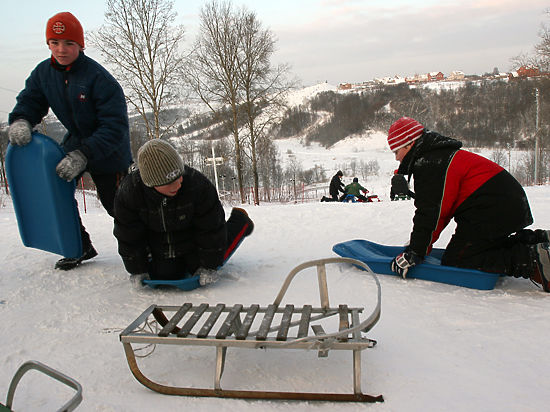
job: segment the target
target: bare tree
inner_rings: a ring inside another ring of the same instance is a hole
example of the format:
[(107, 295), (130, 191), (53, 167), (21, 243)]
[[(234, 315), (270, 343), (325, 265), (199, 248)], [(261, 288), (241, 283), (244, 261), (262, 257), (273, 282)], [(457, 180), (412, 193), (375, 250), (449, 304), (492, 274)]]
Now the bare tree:
[(139, 113), (145, 125), (148, 138), (160, 138), (172, 129), (177, 120), (172, 120), (163, 125), (162, 114), (166, 107), (177, 102), (179, 97), (180, 71), (184, 58), (179, 46), (184, 36), (184, 27), (173, 25), (177, 13), (173, 11), (173, 2), (168, 0), (106, 0), (107, 10), (105, 14), (106, 23), (91, 36), (93, 44), (98, 47), (108, 64), (112, 65), (113, 73), (122, 84), (129, 104)]
[[(535, 52), (537, 56), (540, 63), (539, 67), (544, 71), (548, 71), (550, 68), (550, 26), (542, 23), (541, 28), (539, 32), (539, 36), (541, 40), (535, 47)], [(545, 14), (550, 18), (550, 9), (546, 9)]]
[(262, 28), (255, 14), (244, 7), (235, 10), (230, 1), (220, 2), (213, 0), (203, 6), (200, 16), (201, 20), (200, 32), (189, 62), (186, 66), (187, 72), (186, 78), (191, 88), (199, 97), (218, 117), (220, 121), (228, 120), (223, 117), (226, 108), (230, 108), (231, 118), (229, 122), (235, 146), (235, 163), (241, 196), (241, 200), (245, 202), (244, 183), (246, 172), (244, 168), (249, 156), (254, 187), (254, 203), (259, 204), (258, 142), (266, 138), (268, 126), (281, 117), (283, 111), (275, 108), (282, 104), (282, 96), (292, 85), (284, 79), (289, 67), (285, 65), (271, 67), (270, 60), (274, 50), (275, 39), (271, 32)]
[(264, 29), (254, 13), (243, 8), (239, 16), (242, 23), (238, 26), (241, 30), (238, 58), (238, 78), (240, 86), (243, 90), (243, 110), (245, 114), (248, 131), (248, 145), (250, 149), (250, 154), (254, 187), (254, 203), (259, 205), (259, 187), (258, 156), (262, 154), (257, 151), (259, 139), (266, 139), (266, 132), (273, 124), (276, 118), (280, 120), (284, 112), (284, 105), (282, 97), (292, 86), (290, 82), (286, 81), (286, 76), (289, 70), (287, 65), (271, 66), (271, 58), (275, 50), (275, 39), (270, 30)]
[(244, 204), (245, 196), (243, 182), (243, 169), (242, 154), (239, 130), (240, 104), (242, 100), (240, 93), (237, 74), (240, 22), (236, 15), (230, 2), (219, 3), (214, 0), (204, 5), (200, 13), (200, 25), (198, 37), (186, 67), (186, 80), (190, 87), (218, 118), (222, 122), (225, 107), (229, 107), (231, 112), (230, 129), (232, 133), (235, 149), (235, 165), (241, 200)]
[[(510, 60), (514, 69), (524, 66), (538, 67), (541, 71), (546, 71), (550, 70), (550, 26), (542, 22), (539, 32), (540, 42), (534, 46), (534, 53), (522, 53), (517, 56), (512, 57)], [(550, 17), (550, 9), (546, 9), (545, 13), (547, 17)]]

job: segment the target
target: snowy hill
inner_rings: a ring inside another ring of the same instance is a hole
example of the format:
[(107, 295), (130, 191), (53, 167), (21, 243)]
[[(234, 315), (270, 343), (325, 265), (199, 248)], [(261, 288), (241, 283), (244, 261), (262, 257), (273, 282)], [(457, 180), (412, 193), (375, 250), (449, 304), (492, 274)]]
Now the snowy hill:
[(301, 105), (307, 103), (307, 101), (314, 97), (316, 94), (328, 91), (337, 91), (337, 87), (326, 83), (320, 83), (318, 84), (290, 91), (287, 95), (286, 100), (290, 107)]
[[(380, 176), (368, 181), (366, 186), (380, 192), (383, 202), (364, 204), (315, 203), (283, 205), (244, 206), (255, 223), (255, 229), (223, 269), (223, 279), (213, 285), (188, 292), (170, 290), (134, 289), (117, 253), (117, 245), (112, 233), (112, 220), (96, 201), (87, 200), (87, 212), (81, 214), (100, 256), (67, 273), (52, 269), (59, 256), (22, 246), (13, 209), (5, 195), (0, 210), (0, 260), (3, 264), (0, 279), (0, 310), (5, 330), (0, 336), (0, 397), (5, 396), (11, 378), (18, 366), (28, 359), (40, 360), (81, 382), (84, 399), (78, 411), (287, 411), (405, 411), (544, 411), (550, 402), (547, 379), (550, 361), (543, 350), (550, 339), (548, 319), (550, 297), (525, 279), (500, 279), (493, 291), (480, 291), (416, 280), (405, 280), (392, 276), (379, 276), (382, 287), (382, 317), (369, 334), (379, 345), (362, 353), (362, 386), (364, 393), (384, 395), (385, 403), (373, 405), (274, 401), (254, 401), (173, 397), (154, 393), (137, 382), (130, 372), (117, 334), (151, 304), (180, 305), (184, 303), (268, 304), (273, 301), (288, 271), (307, 260), (333, 256), (332, 244), (359, 237), (387, 244), (404, 244), (408, 239), (414, 207), (412, 202), (388, 202), (389, 178), (396, 164), (380, 133), (341, 142), (328, 151), (314, 145), (302, 147), (297, 139), (277, 142), (283, 155), (290, 150), (306, 164), (324, 163), (329, 170), (348, 158), (377, 159), (381, 166)], [(349, 392), (352, 385), (351, 354), (332, 350), (327, 358), (318, 359), (316, 351), (284, 354), (275, 350), (228, 350), (222, 385), (226, 389), (325, 391)], [(215, 349), (168, 346), (144, 349), (141, 365), (164, 383), (209, 387), (213, 384)], [(15, 395), (16, 410), (54, 410), (71, 392), (39, 375), (30, 374), (22, 380)], [(331, 302), (362, 306), (372, 303), (372, 284), (364, 273), (353, 267), (335, 267), (337, 283), (330, 283)], [(526, 187), (535, 220), (533, 227), (550, 228), (550, 186)], [(306, 304), (311, 284), (303, 281), (289, 297), (295, 305)], [(444, 231), (436, 246), (443, 247), (451, 237), (452, 225)]]

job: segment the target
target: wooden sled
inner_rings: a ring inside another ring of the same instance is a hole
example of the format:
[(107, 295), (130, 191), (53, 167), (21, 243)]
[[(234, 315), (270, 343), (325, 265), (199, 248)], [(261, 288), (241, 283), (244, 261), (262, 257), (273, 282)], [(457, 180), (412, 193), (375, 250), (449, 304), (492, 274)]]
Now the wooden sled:
[[(130, 369), (136, 379), (145, 386), (160, 393), (173, 395), (232, 398), (372, 402), (382, 402), (384, 397), (363, 394), (361, 390), (361, 351), (375, 346), (376, 341), (363, 337), (380, 319), (381, 289), (378, 279), (365, 263), (351, 258), (334, 257), (306, 262), (293, 269), (287, 276), (274, 302), (265, 307), (254, 304), (248, 307), (238, 304), (228, 307), (221, 303), (213, 307), (206, 303), (195, 305), (188, 303), (178, 306), (152, 305), (124, 330), (120, 335)], [(228, 347), (256, 349), (317, 349), (319, 357), (327, 357), (329, 350), (350, 350), (353, 354), (353, 393), (316, 393), (245, 390), (225, 390), (221, 388), (221, 379)], [(167, 386), (152, 381), (143, 375), (138, 366), (132, 344), (160, 344), (210, 346), (216, 347), (216, 362), (213, 389), (190, 388)], [(377, 303), (371, 314), (361, 322), (360, 317), (364, 309), (341, 304), (337, 307), (330, 307), (326, 271), (326, 264), (349, 263), (368, 271), (375, 281), (377, 289)], [(307, 305), (297, 309), (292, 304), (280, 305), (291, 282), (297, 273), (309, 267), (316, 267), (320, 297), (320, 308)], [(142, 325), (155, 319), (162, 328), (158, 334), (144, 331)], [(255, 331), (250, 331), (253, 324), (260, 327)], [(331, 330), (324, 331), (330, 321)], [(323, 320), (323, 325), (311, 323)], [(168, 318), (166, 312), (174, 313)]]
[(71, 399), (64, 404), (58, 411), (68, 412), (73, 410), (82, 402), (82, 387), (77, 381), (50, 367), (39, 362), (30, 360), (24, 363), (19, 367), (12, 379), (8, 391), (7, 400), (5, 405), (0, 404), (0, 412), (8, 411), (12, 411), (13, 401), (16, 388), (23, 375), (30, 370), (36, 370), (74, 389), (76, 392)]

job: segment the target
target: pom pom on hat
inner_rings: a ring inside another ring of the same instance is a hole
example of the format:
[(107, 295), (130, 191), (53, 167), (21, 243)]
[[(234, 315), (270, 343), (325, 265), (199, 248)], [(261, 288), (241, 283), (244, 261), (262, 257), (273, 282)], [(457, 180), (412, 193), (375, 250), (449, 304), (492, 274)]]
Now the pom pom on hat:
[(182, 159), (171, 144), (165, 141), (158, 139), (152, 139), (146, 143), (138, 150), (137, 159), (138, 168), (143, 182), (147, 187), (162, 186), (171, 183), (182, 175), (184, 171), (184, 165)]
[(388, 133), (388, 143), (391, 151), (394, 152), (421, 137), (424, 130), (424, 126), (414, 119), (407, 117), (402, 117), (392, 124)]
[(51, 39), (56, 39), (71, 40), (79, 44), (83, 49), (85, 44), (84, 39), (83, 29), (77, 18), (69, 12), (60, 12), (49, 19), (46, 26), (46, 39), (47, 43)]

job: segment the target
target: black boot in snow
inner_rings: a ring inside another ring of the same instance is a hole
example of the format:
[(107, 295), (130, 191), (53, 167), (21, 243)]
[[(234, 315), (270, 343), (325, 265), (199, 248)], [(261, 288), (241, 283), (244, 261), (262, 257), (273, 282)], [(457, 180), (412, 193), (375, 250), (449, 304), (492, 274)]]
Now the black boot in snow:
[(94, 247), (90, 244), (84, 252), (79, 258), (64, 258), (57, 261), (55, 265), (55, 269), (66, 270), (70, 270), (76, 267), (81, 264), (84, 260), (88, 260), (94, 257), (98, 254)]
[(541, 243), (534, 246), (535, 250), (535, 266), (533, 275), (531, 276), (531, 280), (537, 284), (541, 285), (545, 292), (550, 292), (550, 243)]

